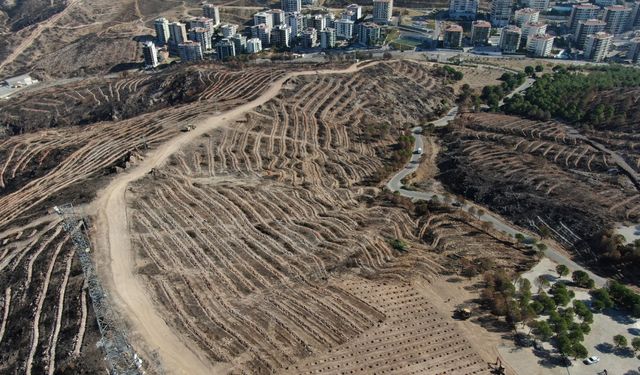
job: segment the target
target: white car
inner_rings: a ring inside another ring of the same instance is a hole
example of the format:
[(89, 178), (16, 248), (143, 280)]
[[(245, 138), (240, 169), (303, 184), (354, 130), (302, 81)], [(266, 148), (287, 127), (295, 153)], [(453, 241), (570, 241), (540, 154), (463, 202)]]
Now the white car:
[(592, 356), (592, 357), (587, 358), (584, 362), (589, 365), (597, 363), (600, 361), (600, 358), (596, 356)]

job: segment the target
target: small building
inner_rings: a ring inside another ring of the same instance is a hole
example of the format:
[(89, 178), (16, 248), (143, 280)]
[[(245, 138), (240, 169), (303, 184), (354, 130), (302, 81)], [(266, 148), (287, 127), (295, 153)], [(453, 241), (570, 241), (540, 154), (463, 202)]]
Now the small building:
[(463, 28), (459, 25), (455, 24), (450, 24), (444, 29), (443, 43), (446, 48), (458, 48), (462, 47)]
[(4, 84), (12, 88), (16, 88), (20, 87), (29, 86), (38, 82), (37, 80), (32, 79), (32, 78), (29, 74), (25, 74), (19, 76), (8, 78), (3, 81)]
[(479, 20), (472, 23), (471, 38), (471, 45), (478, 46), (487, 45), (491, 34), (491, 24), (486, 21)]
[(531, 56), (538, 57), (550, 57), (555, 37), (548, 34), (537, 34), (529, 37), (527, 44), (527, 51)]
[(502, 52), (508, 54), (517, 52), (520, 46), (520, 41), (522, 33), (521, 29), (514, 25), (508, 25), (502, 29), (499, 45)]

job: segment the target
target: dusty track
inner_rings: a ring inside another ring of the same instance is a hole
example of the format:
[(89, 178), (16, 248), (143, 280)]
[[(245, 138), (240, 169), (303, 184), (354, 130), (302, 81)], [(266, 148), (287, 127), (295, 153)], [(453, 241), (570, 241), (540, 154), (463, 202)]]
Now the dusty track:
[(285, 82), (290, 78), (303, 75), (353, 73), (363, 68), (377, 64), (376, 62), (359, 66), (355, 65), (343, 70), (305, 71), (290, 73), (274, 82), (271, 87), (254, 100), (223, 113), (209, 118), (198, 124), (195, 130), (183, 134), (165, 143), (147, 156), (140, 164), (115, 179), (100, 194), (95, 202), (96, 214), (96, 242), (98, 253), (104, 263), (100, 269), (101, 275), (111, 293), (117, 306), (127, 318), (132, 328), (149, 350), (157, 350), (166, 371), (173, 373), (208, 374), (215, 370), (203, 360), (203, 355), (183, 342), (178, 334), (172, 331), (161, 317), (140, 279), (135, 274), (134, 252), (131, 246), (125, 196), (128, 185), (163, 164), (173, 154), (205, 133), (229, 123), (270, 100), (276, 96)]

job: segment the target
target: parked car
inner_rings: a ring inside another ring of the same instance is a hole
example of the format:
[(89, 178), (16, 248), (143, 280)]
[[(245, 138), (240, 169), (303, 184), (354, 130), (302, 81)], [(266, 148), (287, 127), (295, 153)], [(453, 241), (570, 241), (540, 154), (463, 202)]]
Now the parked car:
[(600, 358), (596, 356), (592, 356), (584, 360), (584, 363), (588, 365), (594, 364), (599, 362), (600, 360)]

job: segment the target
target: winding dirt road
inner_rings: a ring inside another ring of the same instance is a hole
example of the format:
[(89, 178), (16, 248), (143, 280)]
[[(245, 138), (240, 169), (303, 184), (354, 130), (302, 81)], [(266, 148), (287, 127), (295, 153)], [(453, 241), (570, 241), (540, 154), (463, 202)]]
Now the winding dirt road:
[(94, 222), (96, 231), (94, 237), (96, 253), (98, 258), (98, 270), (105, 287), (109, 292), (116, 309), (126, 321), (131, 329), (130, 336), (136, 349), (147, 355), (152, 351), (157, 351), (164, 371), (171, 374), (208, 374), (221, 372), (222, 368), (215, 368), (213, 364), (208, 362), (202, 351), (187, 342), (163, 320), (142, 281), (136, 274), (135, 265), (135, 252), (131, 245), (126, 202), (127, 186), (132, 182), (143, 177), (154, 168), (161, 167), (170, 156), (205, 133), (229, 123), (275, 97), (288, 79), (303, 75), (353, 73), (379, 62), (372, 62), (359, 66), (355, 64), (344, 70), (327, 70), (292, 72), (272, 83), (270, 87), (256, 99), (226, 112), (208, 118), (197, 124), (194, 130), (179, 135), (150, 152), (138, 165), (118, 176), (103, 190), (99, 194), (93, 204), (96, 214)]

